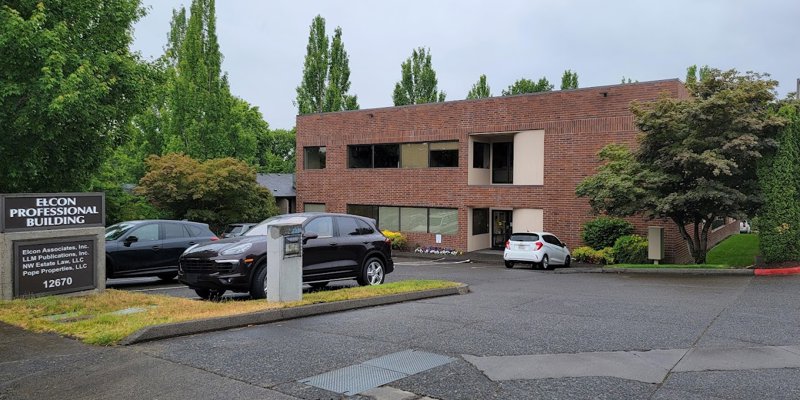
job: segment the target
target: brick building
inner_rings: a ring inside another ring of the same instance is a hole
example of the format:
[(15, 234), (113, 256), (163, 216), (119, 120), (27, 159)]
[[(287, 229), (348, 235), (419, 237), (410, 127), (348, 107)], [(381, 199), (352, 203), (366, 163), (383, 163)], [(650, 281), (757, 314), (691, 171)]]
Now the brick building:
[[(581, 245), (581, 225), (592, 218), (587, 199), (575, 197), (575, 188), (581, 180), (595, 172), (599, 162), (597, 154), (605, 144), (620, 143), (635, 147), (638, 133), (629, 106), (632, 101), (652, 101), (663, 95), (685, 98), (688, 94), (680, 80), (667, 80), (492, 98), (297, 116), (297, 210), (345, 212), (369, 216), (377, 220), (380, 228), (403, 231), (411, 245), (436, 245), (437, 236), (441, 237), (441, 246), (467, 251), (502, 247), (509, 231), (542, 230), (554, 233), (573, 248)], [(666, 261), (688, 261), (688, 250), (675, 228), (668, 223), (631, 217), (638, 233), (646, 237), (646, 226), (665, 225)], [(708, 247), (736, 231), (738, 224), (728, 223), (712, 231)]]

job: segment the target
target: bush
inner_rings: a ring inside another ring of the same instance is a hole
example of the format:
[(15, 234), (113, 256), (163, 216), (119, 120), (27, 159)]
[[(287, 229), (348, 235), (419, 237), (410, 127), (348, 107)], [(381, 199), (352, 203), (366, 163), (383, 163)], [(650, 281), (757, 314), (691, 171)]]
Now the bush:
[(626, 235), (618, 238), (615, 243), (613, 249), (615, 259), (617, 263), (630, 264), (643, 264), (648, 262), (647, 257), (648, 243), (646, 239), (638, 235)]
[(382, 232), (384, 236), (385, 236), (390, 240), (392, 245), (392, 249), (397, 250), (407, 250), (407, 238), (403, 234), (399, 232), (395, 232), (388, 230), (383, 230)]
[(605, 216), (601, 216), (584, 224), (583, 227), (582, 239), (586, 245), (596, 250), (603, 249), (607, 247), (613, 247), (616, 241), (619, 237), (633, 233), (633, 225), (629, 222), (619, 218)]
[(573, 250), (571, 254), (572, 258), (576, 261), (594, 264), (600, 264), (605, 265), (614, 263), (614, 252), (611, 247), (607, 247), (600, 250), (596, 250), (587, 246), (582, 246)]

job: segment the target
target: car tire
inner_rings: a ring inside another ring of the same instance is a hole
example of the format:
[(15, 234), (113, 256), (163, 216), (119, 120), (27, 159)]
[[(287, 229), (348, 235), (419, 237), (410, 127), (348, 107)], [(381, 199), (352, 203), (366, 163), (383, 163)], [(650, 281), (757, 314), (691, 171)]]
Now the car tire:
[(329, 283), (328, 281), (324, 281), (322, 282), (317, 282), (309, 283), (310, 286), (315, 289), (318, 289), (326, 287)]
[(570, 256), (566, 256), (564, 264), (564, 267), (570, 267), (571, 262), (571, 258)]
[(198, 296), (205, 300), (215, 301), (219, 301), (227, 290), (220, 289), (196, 288), (195, 291)]
[(357, 280), (358, 284), (362, 286), (366, 286), (379, 285), (383, 283), (385, 278), (385, 269), (383, 261), (376, 257), (371, 257), (366, 260), (362, 267)]
[(550, 263), (548, 255), (545, 254), (543, 257), (541, 262), (540, 263), (541, 268), (547, 270), (552, 268)]
[(513, 262), (509, 261), (505, 261), (505, 267), (508, 268), (513, 268), (514, 264)]
[(266, 298), (267, 278), (267, 270), (266, 263), (261, 263), (257, 268), (255, 273), (251, 284), (250, 295), (252, 299), (262, 299)]
[(177, 273), (163, 273), (165, 274), (160, 274), (156, 276), (161, 280), (166, 281), (170, 281), (174, 280), (177, 276)]

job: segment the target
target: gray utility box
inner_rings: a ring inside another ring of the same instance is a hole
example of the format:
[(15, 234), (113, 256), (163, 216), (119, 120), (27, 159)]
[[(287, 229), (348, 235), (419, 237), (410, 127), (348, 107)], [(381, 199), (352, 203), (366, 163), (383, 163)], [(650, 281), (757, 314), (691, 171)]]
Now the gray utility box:
[(664, 259), (664, 228), (659, 226), (650, 226), (648, 229), (648, 259), (653, 260), (657, 264)]
[(271, 302), (290, 302), (302, 300), (302, 228), (300, 224), (289, 221), (285, 221), (278, 224), (270, 225), (267, 242), (267, 300)]

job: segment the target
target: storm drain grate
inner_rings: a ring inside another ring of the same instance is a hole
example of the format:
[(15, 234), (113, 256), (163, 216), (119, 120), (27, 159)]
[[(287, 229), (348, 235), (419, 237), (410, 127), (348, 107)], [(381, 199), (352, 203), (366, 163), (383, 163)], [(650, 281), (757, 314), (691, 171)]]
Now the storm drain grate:
[(339, 393), (349, 395), (363, 392), (429, 369), (452, 362), (453, 358), (426, 352), (408, 350), (383, 356), (360, 364), (339, 369), (301, 380), (299, 382), (312, 386)]

